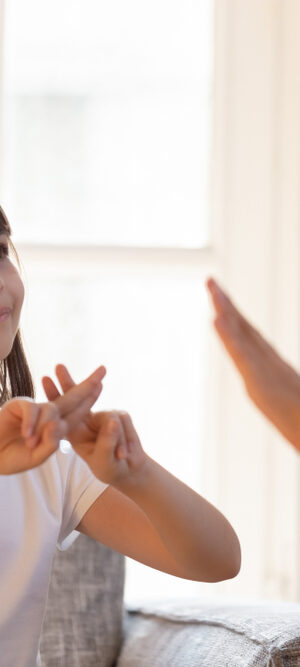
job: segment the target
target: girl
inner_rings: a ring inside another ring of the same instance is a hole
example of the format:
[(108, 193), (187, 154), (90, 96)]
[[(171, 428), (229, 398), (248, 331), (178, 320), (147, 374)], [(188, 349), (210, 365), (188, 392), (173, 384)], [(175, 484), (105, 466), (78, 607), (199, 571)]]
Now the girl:
[[(119, 411), (92, 413), (91, 409), (101, 392), (106, 369), (102, 366), (84, 382), (76, 386), (65, 365), (56, 365), (56, 373), (62, 389), (62, 396), (49, 376), (43, 376), (42, 383), (49, 402), (36, 404), (32, 379), (25, 357), (18, 326), (24, 295), (24, 288), (19, 273), (9, 257), (10, 249), (17, 255), (10, 238), (11, 229), (4, 212), (0, 209), (0, 356), (2, 362), (1, 379), (2, 389), (0, 419), (0, 524), (1, 538), (0, 561), (0, 646), (6, 667), (30, 667), (38, 663), (38, 650), (53, 555), (56, 546), (63, 549), (70, 544), (69, 538), (75, 529), (122, 553), (147, 565), (175, 576), (196, 581), (214, 582), (235, 577), (239, 572), (241, 561), (240, 545), (236, 534), (229, 522), (214, 506), (162, 467), (144, 451), (129, 414)], [(67, 437), (72, 447), (67, 455), (59, 446), (61, 437)]]

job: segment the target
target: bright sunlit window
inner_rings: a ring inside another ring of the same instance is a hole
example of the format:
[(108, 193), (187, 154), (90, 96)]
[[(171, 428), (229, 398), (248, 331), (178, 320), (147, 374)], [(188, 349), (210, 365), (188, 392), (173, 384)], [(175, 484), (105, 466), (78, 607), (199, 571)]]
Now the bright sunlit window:
[[(28, 357), (36, 384), (38, 400), (46, 400), (40, 381), (42, 374), (54, 374), (55, 363), (66, 363), (78, 382), (103, 363), (107, 369), (103, 392), (96, 409), (124, 409), (130, 413), (146, 451), (162, 465), (201, 493), (203, 443), (206, 409), (206, 366), (209, 308), (203, 281), (208, 271), (207, 255), (211, 242), (210, 205), (210, 179), (212, 126), (213, 2), (155, 0), (151, 3), (89, 0), (42, 3), (37, 0), (10, 0), (5, 7), (3, 75), (3, 145), (1, 164), (1, 202), (13, 229), (13, 237), (25, 269), (26, 298), (22, 318), (22, 328)], [(126, 600), (163, 595), (192, 595), (198, 586), (158, 572), (127, 559)]]

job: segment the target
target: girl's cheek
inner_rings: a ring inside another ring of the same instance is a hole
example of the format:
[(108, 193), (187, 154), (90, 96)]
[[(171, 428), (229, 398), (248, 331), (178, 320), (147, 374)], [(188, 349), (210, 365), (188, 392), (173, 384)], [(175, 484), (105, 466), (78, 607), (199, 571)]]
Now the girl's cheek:
[(25, 288), (22, 280), (18, 271), (14, 266), (13, 268), (13, 283), (12, 290), (13, 288), (16, 303), (21, 308), (23, 304), (25, 295)]
[(19, 274), (17, 270), (14, 270), (12, 280), (11, 289), (11, 293), (12, 299), (14, 303), (13, 315), (16, 323), (17, 329), (20, 318), (25, 296), (25, 290), (24, 285)]

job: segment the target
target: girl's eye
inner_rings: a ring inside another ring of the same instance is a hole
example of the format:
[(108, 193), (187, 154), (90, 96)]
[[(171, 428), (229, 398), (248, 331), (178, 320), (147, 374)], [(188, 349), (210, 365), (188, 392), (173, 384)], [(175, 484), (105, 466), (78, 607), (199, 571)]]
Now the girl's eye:
[(0, 259), (3, 259), (9, 255), (9, 250), (8, 246), (4, 244), (0, 244)]

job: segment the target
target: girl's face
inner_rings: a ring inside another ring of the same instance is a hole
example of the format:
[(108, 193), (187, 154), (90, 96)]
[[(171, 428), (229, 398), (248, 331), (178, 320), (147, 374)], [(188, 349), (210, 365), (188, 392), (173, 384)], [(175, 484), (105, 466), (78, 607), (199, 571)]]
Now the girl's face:
[(9, 249), (8, 238), (6, 234), (0, 233), (0, 310), (5, 307), (12, 308), (9, 316), (4, 320), (0, 320), (0, 359), (3, 360), (10, 354), (19, 326), (20, 316), (25, 294), (24, 286), (19, 273), (9, 256)]

